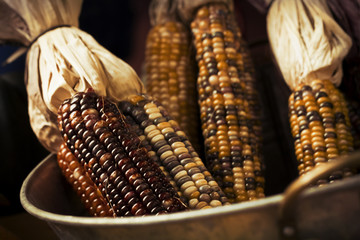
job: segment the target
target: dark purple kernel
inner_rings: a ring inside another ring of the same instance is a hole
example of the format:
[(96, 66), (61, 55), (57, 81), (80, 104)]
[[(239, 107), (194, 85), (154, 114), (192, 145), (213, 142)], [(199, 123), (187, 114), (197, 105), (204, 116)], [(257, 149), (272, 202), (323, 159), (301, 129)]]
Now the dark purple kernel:
[(156, 196), (152, 194), (147, 194), (149, 195), (144, 196), (143, 200), (142, 198), (143, 203), (147, 206), (147, 204), (155, 200), (156, 198)]
[(160, 140), (156, 142), (153, 146), (154, 150), (157, 151), (163, 146), (167, 144), (166, 140)]
[(177, 142), (181, 141), (180, 137), (176, 136), (174, 137), (170, 137), (172, 138), (168, 139), (168, 142), (170, 145), (176, 142)]
[(178, 179), (177, 185), (178, 184), (180, 186), (186, 182), (191, 181), (192, 181), (191, 177), (187, 175), (186, 175)]
[(328, 94), (327, 93), (322, 91), (319, 91), (315, 93), (315, 98), (318, 99), (321, 97), (328, 97)]
[(177, 166), (178, 166), (181, 164), (177, 161), (172, 161), (168, 163), (169, 164), (164, 165), (167, 170), (170, 171)]
[(194, 161), (190, 158), (186, 158), (184, 159), (183, 159), (180, 161), (181, 165), (185, 166), (186, 164), (191, 163)]
[[(155, 214), (163, 211), (164, 210), (163, 207), (157, 206), (155, 207), (151, 210), (152, 215), (153, 214)], [(156, 203), (159, 204), (161, 203)]]
[(78, 104), (74, 103), (75, 104), (71, 104), (70, 107), (70, 112), (72, 112), (80, 109)]
[(96, 155), (95, 154), (100, 150), (103, 149), (103, 146), (95, 140), (93, 140), (97, 143), (96, 144), (92, 149), (92, 154)]
[(140, 123), (140, 127), (143, 129), (147, 128), (146, 127), (151, 125), (152, 123), (152, 121), (148, 119), (145, 120)]
[(170, 174), (173, 176), (174, 176), (179, 172), (182, 170), (184, 170), (184, 167), (181, 165), (177, 165), (179, 166), (176, 166), (170, 170)]
[(153, 121), (155, 125), (158, 125), (160, 123), (165, 122), (168, 120), (164, 117), (160, 117), (153, 120)]

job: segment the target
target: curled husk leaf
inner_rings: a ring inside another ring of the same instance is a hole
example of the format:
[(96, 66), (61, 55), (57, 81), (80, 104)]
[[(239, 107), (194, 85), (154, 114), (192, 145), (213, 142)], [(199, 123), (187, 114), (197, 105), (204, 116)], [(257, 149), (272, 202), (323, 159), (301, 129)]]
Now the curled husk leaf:
[(106, 96), (115, 101), (121, 100), (132, 94), (144, 93), (144, 87), (136, 73), (129, 65), (104, 48), (90, 35), (78, 28), (78, 20), (83, 0), (0, 0), (0, 21), (4, 27), (0, 29), (0, 43), (17, 42), (28, 48), (26, 60), (25, 79), (29, 103), (28, 108), (31, 126), (39, 140), (50, 152), (57, 152), (62, 140), (56, 124), (57, 109), (63, 101), (78, 92), (91, 88), (99, 95)]

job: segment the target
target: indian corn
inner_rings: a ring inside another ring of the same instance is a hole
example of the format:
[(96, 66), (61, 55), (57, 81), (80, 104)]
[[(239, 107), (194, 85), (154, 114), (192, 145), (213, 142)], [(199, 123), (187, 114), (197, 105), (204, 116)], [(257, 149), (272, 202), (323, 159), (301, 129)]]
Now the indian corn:
[(179, 189), (181, 197), (185, 199), (191, 209), (201, 209), (219, 206), (229, 203), (227, 199), (215, 180), (205, 166), (190, 142), (184, 131), (182, 131), (178, 123), (170, 116), (162, 105), (149, 97), (141, 96), (133, 96), (126, 101), (119, 102), (119, 108), (127, 119), (132, 125), (139, 126), (141, 130), (137, 131), (140, 136), (141, 142), (145, 145), (153, 159), (161, 166), (166, 175), (170, 176), (174, 184)]
[[(66, 145), (61, 148), (58, 155), (58, 162), (65, 176), (85, 202), (91, 207), (90, 212), (97, 216), (125, 216), (169, 213), (188, 209), (201, 209), (229, 204), (224, 194), (204, 166), (185, 134), (176, 122), (171, 119), (163, 107), (159, 106), (156, 102), (142, 96), (132, 96), (129, 101), (122, 101), (117, 105), (112, 103), (106, 98), (97, 96), (92, 90), (84, 93), (79, 93), (64, 102), (59, 109), (58, 119), (59, 127)], [(97, 204), (86, 200), (91, 191), (86, 185), (91, 185), (97, 198)], [(106, 199), (107, 205), (96, 205)]]
[(197, 84), (203, 136), (205, 140), (205, 150), (207, 166), (231, 202), (240, 202), (264, 197), (264, 167), (260, 151), (261, 145), (260, 106), (258, 99), (258, 95), (255, 85), (254, 71), (248, 51), (232, 13), (227, 9), (226, 5), (213, 3), (205, 6), (197, 10), (195, 17), (191, 24), (192, 33), (196, 50), (196, 58), (199, 70)]
[(145, 61), (146, 67), (146, 78), (145, 85), (148, 94), (158, 100), (165, 108), (169, 113), (180, 125), (189, 138), (192, 144), (198, 152), (201, 151), (199, 136), (201, 134), (198, 130), (200, 126), (199, 113), (197, 102), (196, 88), (195, 63), (192, 56), (190, 48), (191, 44), (188, 32), (181, 23), (173, 21), (168, 21), (163, 24), (156, 25), (149, 31), (146, 43)]
[(106, 197), (102, 195), (95, 183), (92, 181), (90, 177), (75, 156), (71, 152), (66, 145), (67, 144), (62, 144), (57, 154), (57, 161), (62, 173), (80, 197), (83, 204), (90, 214), (90, 215), (95, 216), (103, 217), (104, 216), (115, 216), (114, 210), (108, 203)]
[(92, 91), (84, 93), (78, 93), (70, 99), (64, 101), (59, 109), (58, 124), (66, 145), (79, 162), (87, 174), (99, 189), (101, 199), (107, 199), (109, 207), (113, 209), (116, 216), (134, 216), (150, 214), (159, 214), (184, 210), (185, 206), (180, 200), (175, 190), (166, 178), (158, 166), (147, 154), (147, 150), (140, 146), (140, 140), (134, 132), (130, 131), (121, 113), (113, 103), (106, 99), (98, 96)]
[[(289, 105), (290, 123), (294, 140), (295, 152), (298, 162), (298, 167), (299, 175), (302, 175), (309, 171), (316, 166), (329, 161), (335, 160), (338, 156), (347, 154), (353, 151), (353, 138), (350, 131), (350, 122), (348, 112), (344, 98), (340, 91), (328, 80), (313, 80), (310, 85), (300, 84), (291, 95), (289, 99)], [(348, 168), (343, 171), (338, 171), (332, 174), (329, 179), (320, 181), (319, 184), (329, 181), (333, 181), (352, 174)]]

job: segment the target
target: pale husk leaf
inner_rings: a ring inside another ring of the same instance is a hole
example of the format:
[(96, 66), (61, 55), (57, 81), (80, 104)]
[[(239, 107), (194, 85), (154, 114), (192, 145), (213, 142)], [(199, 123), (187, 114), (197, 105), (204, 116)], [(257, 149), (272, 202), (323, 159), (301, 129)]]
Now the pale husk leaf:
[[(61, 103), (78, 91), (84, 91), (88, 88), (92, 88), (100, 95), (109, 97), (115, 101), (121, 100), (131, 94), (143, 93), (145, 88), (134, 70), (126, 63), (101, 46), (93, 37), (77, 28), (82, 1), (78, 0), (0, 0), (0, 4), (6, 4), (10, 10), (4, 13), (18, 20), (7, 23), (2, 23), (12, 26), (0, 30), (0, 39), (16, 41), (28, 46), (36, 37), (37, 39), (30, 47), (27, 53), (25, 75), (25, 82), (28, 95), (30, 124), (39, 141), (50, 151), (57, 152), (62, 141), (56, 122), (57, 111)], [(70, 25), (71, 27), (60, 27), (42, 34), (49, 29), (60, 25)]]
[(226, 5), (229, 9), (230, 11), (234, 11), (233, 0), (174, 0), (178, 14), (182, 21), (186, 23), (190, 23), (193, 19), (195, 15), (197, 10), (201, 7), (206, 5), (209, 4), (221, 3)]
[(290, 89), (294, 89), (299, 83), (308, 83), (315, 79), (328, 79), (338, 86), (341, 82), (342, 74), (343, 76), (341, 65), (344, 58), (347, 54), (352, 44), (351, 39), (341, 28), (332, 17), (327, 5), (326, 0), (275, 0), (272, 4), (268, 13), (267, 20), (267, 27), (269, 40), (276, 60), (284, 78)]

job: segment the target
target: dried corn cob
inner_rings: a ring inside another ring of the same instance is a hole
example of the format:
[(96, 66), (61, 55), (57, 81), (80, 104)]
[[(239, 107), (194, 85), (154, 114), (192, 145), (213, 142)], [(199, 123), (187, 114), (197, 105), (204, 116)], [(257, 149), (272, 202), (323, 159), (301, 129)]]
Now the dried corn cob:
[(103, 97), (99, 97), (92, 91), (84, 93), (78, 93), (72, 98), (64, 101), (59, 109), (58, 120), (59, 128), (68, 147), (100, 190), (102, 196), (108, 200), (109, 205), (114, 211), (117, 216), (125, 216), (166, 213), (184, 210), (185, 206), (179, 199), (175, 190), (167, 180), (156, 163), (149, 158), (145, 148), (139, 147), (140, 141), (136, 134), (130, 130), (124, 121), (124, 117), (118, 110), (116, 106)]
[(149, 32), (146, 43), (145, 61), (146, 67), (146, 80), (145, 84), (148, 94), (158, 100), (168, 111), (174, 120), (178, 122), (189, 138), (195, 148), (200, 151), (199, 133), (198, 129), (200, 124), (197, 101), (196, 90), (196, 78), (191, 56), (190, 45), (190, 39), (184, 26), (178, 22), (169, 21), (155, 26)]
[(238, 202), (256, 199), (264, 197), (264, 187), (263, 164), (260, 153), (260, 142), (261, 130), (259, 118), (259, 103), (253, 75), (254, 70), (243, 42), (240, 31), (232, 14), (224, 4), (210, 4), (199, 9), (191, 25), (196, 51), (196, 58), (199, 69), (199, 74), (197, 82), (203, 135), (205, 141), (206, 161), (209, 169), (231, 202)]
[(114, 216), (114, 209), (108, 204), (107, 200), (101, 193), (98, 188), (91, 179), (76, 158), (67, 147), (65, 144), (62, 144), (58, 152), (57, 157), (58, 164), (63, 174), (67, 180), (73, 187), (76, 192), (81, 198), (82, 203), (92, 216), (97, 216), (101, 217), (108, 216)]
[[(325, 162), (334, 160), (341, 155), (347, 154), (353, 151), (353, 139), (350, 130), (350, 123), (346, 103), (343, 96), (329, 80), (313, 80), (310, 85), (299, 85), (289, 99), (289, 105), (290, 123), (295, 143), (295, 153), (297, 157), (299, 175), (302, 175), (316, 166)], [(329, 177), (329, 182), (352, 174), (350, 170), (346, 169), (343, 171), (338, 171)], [(326, 182), (328, 180), (322, 180), (319, 184)]]
[[(131, 130), (135, 132), (138, 136), (141, 142), (140, 143), (140, 147), (144, 147), (148, 150), (148, 154), (150, 158), (157, 163), (169, 182), (170, 182), (177, 192), (183, 202), (188, 205), (188, 200), (182, 196), (181, 190), (177, 187), (176, 183), (170, 175), (168, 171), (165, 170), (164, 166), (161, 165), (161, 162), (156, 150), (154, 150), (158, 147), (150, 144), (152, 143), (150, 143), (145, 135), (143, 128), (141, 128), (139, 124), (135, 121), (131, 114), (127, 113), (129, 114), (125, 114), (126, 120), (129, 125)], [(126, 101), (124, 101), (119, 104), (122, 105), (126, 104)]]
[(149, 146), (149, 152), (154, 160), (164, 167), (165, 174), (171, 177), (181, 193), (179, 194), (188, 202), (190, 209), (201, 209), (220, 206), (221, 205), (228, 204), (228, 200), (204, 165), (184, 132), (180, 130), (179, 125), (170, 116), (165, 109), (159, 102), (143, 96), (132, 96), (129, 100), (120, 102), (119, 107), (128, 120), (130, 124), (139, 126), (143, 131), (138, 133), (143, 140), (143, 145)]

